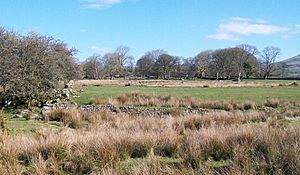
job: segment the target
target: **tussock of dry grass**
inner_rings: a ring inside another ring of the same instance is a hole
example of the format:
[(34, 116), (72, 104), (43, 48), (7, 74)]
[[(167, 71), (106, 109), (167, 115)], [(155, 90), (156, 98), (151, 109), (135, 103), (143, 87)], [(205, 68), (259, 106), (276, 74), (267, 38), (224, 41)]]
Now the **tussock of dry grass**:
[(280, 104), (280, 101), (277, 99), (270, 99), (266, 101), (264, 105), (267, 107), (276, 108), (278, 108)]
[(56, 121), (61, 122), (65, 125), (64, 126), (70, 127), (75, 129), (79, 128), (82, 124), (84, 118), (83, 117), (79, 111), (75, 109), (65, 110), (61, 109), (57, 109), (52, 111), (44, 117), (46, 122), (51, 121)]
[[(57, 134), (47, 130), (40, 131), (31, 136), (18, 136), (10, 137), (4, 140), (0, 148), (0, 174), (62, 174), (66, 173), (75, 174), (167, 174), (238, 174), (242, 172), (248, 174), (258, 173), (269, 174), (299, 174), (300, 164), (299, 150), (300, 130), (298, 126), (294, 127), (280, 128), (265, 124), (255, 126), (251, 123), (265, 122), (270, 118), (277, 120), (275, 114), (255, 111), (242, 112), (238, 111), (229, 112), (223, 111), (210, 113), (203, 115), (194, 115), (186, 117), (146, 118), (142, 116), (131, 116), (124, 114), (101, 113), (97, 114), (82, 114), (72, 111), (56, 111), (49, 116), (49, 120), (59, 120), (67, 124), (70, 117), (68, 114), (83, 117), (79, 124), (86, 127), (77, 130), (64, 128)], [(132, 160), (148, 160), (144, 163), (140, 163), (132, 167), (122, 167), (122, 162)], [(227, 162), (226, 166), (222, 166), (215, 168), (205, 165), (211, 162), (219, 162), (221, 161)], [(176, 160), (176, 163), (167, 163), (161, 160), (162, 158)], [(84, 126), (82, 122), (89, 122)]]
[(92, 98), (89, 103), (91, 105), (106, 105), (108, 102), (106, 99), (100, 98)]
[[(290, 115), (286, 112), (263, 111), (253, 110), (257, 107), (250, 102), (245, 102), (242, 107), (252, 110), (247, 111), (231, 110), (224, 110), (211, 112), (204, 114), (170, 117), (147, 117), (139, 115), (131, 115), (123, 113), (114, 114), (109, 112), (95, 113), (82, 113), (75, 110), (57, 110), (49, 114), (47, 120), (61, 121), (64, 125), (59, 132), (53, 132), (49, 130), (42, 130), (28, 136), (11, 136), (3, 140), (0, 147), (0, 174), (154, 174), (257, 174), (300, 174), (300, 129), (298, 125), (281, 127), (275, 124)], [(163, 101), (160, 105), (167, 103), (170, 105), (191, 104), (192, 99), (182, 102), (172, 97), (160, 97), (129, 95), (130, 100), (116, 100), (125, 104), (142, 104), (147, 105), (156, 100)], [(297, 105), (291, 102), (290, 106)]]
[(162, 107), (185, 108), (198, 108), (213, 109), (230, 111), (235, 110), (253, 110), (257, 108), (257, 105), (253, 102), (246, 102), (241, 104), (233, 102), (211, 101), (202, 101), (196, 100), (191, 97), (183, 97), (183, 98), (168, 96), (158, 96), (143, 94), (131, 93), (129, 94), (125, 94), (121, 96), (120, 96), (116, 99), (109, 99), (110, 103), (115, 105), (122, 106), (135, 106), (158, 107)]

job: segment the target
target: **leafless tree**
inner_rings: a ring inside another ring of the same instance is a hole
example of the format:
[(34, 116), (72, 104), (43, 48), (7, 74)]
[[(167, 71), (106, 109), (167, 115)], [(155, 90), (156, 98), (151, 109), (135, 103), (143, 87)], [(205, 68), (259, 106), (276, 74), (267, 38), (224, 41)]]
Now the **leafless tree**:
[(205, 76), (206, 76), (208, 70), (210, 59), (211, 61), (212, 51), (208, 50), (206, 51), (204, 51), (200, 53), (193, 59), (195, 59), (194, 63), (195, 61), (195, 67), (197, 72), (197, 76), (198, 74), (199, 78), (201, 78)]
[(271, 46), (270, 47), (266, 47), (261, 53), (260, 55), (262, 64), (263, 74), (263, 75), (265, 79), (269, 78), (270, 75), (274, 72), (275, 64), (276, 60), (281, 53), (281, 52), (280, 48)]
[(90, 79), (99, 79), (103, 77), (103, 68), (102, 59), (101, 55), (94, 55), (88, 58), (82, 63), (82, 67), (84, 72), (84, 77)]
[(155, 50), (153, 50), (145, 53), (145, 55), (144, 55), (137, 61), (136, 68), (135, 72), (137, 76), (150, 77), (155, 75), (154, 68), (155, 63), (159, 58), (162, 54), (167, 54), (167, 52), (163, 50), (159, 49)]
[(242, 50), (239, 51), (239, 53), (236, 58), (238, 74), (238, 81), (241, 81), (241, 77), (244, 72), (246, 75), (246, 77), (249, 77), (252, 71), (251, 67), (252, 69), (253, 64), (250, 63), (253, 63), (253, 59), (257, 59), (254, 57), (259, 53), (257, 48), (254, 46), (252, 46), (247, 44), (243, 44), (236, 47)]
[(236, 63), (234, 59), (237, 55), (237, 49), (233, 48), (225, 48), (227, 49), (222, 49), (214, 51), (212, 55), (212, 61), (210, 65), (210, 70), (212, 75), (213, 73), (217, 78), (225, 78), (229, 79), (233, 76), (235, 75), (236, 69)]
[(154, 66), (157, 74), (158, 79), (159, 77), (165, 79), (170, 79), (171, 75), (171, 73), (174, 69), (176, 65), (177, 63), (178, 65), (178, 59), (168, 54), (163, 54), (159, 56), (158, 61), (157, 59)]
[(130, 49), (126, 46), (119, 46), (115, 51), (114, 53), (118, 61), (121, 66), (125, 66), (130, 57), (133, 57), (130, 55), (129, 54)]
[(278, 63), (276, 63), (276, 72), (275, 70), (276, 76), (283, 78), (287, 77), (288, 75), (288, 65), (286, 63), (280, 62)]
[(150, 56), (146, 55), (143, 56), (143, 57), (138, 60), (136, 66), (135, 71), (136, 75), (144, 77), (149, 77), (153, 75), (153, 69), (155, 62)]

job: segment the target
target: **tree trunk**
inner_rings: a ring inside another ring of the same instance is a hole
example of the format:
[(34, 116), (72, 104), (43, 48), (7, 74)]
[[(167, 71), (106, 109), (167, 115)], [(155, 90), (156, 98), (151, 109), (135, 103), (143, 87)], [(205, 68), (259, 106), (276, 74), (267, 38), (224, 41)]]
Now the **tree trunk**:
[(28, 109), (30, 110), (31, 108), (31, 104), (32, 100), (31, 97), (28, 99), (27, 108)]
[(242, 81), (241, 80), (241, 72), (239, 72), (238, 77), (238, 82)]

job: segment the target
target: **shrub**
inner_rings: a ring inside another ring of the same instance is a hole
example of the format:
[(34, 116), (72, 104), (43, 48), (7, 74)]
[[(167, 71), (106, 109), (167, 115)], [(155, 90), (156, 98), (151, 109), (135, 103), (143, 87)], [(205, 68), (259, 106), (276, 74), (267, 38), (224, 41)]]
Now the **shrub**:
[(294, 82), (289, 85), (291, 86), (296, 86), (300, 85), (296, 82)]

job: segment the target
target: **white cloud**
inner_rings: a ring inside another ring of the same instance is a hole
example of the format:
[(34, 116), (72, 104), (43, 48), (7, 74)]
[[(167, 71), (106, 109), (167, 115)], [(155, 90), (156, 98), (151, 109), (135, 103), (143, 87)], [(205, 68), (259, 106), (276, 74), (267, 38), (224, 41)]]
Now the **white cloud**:
[(288, 33), (291, 29), (291, 28), (283, 26), (269, 24), (266, 20), (262, 19), (255, 19), (253, 20), (248, 18), (234, 17), (228, 20), (224, 21), (220, 24), (219, 25), (216, 33), (208, 37), (212, 39), (224, 40), (237, 41), (241, 39), (239, 38), (243, 36), (258, 35), (265, 35), (282, 34), (284, 35)]
[(95, 52), (100, 54), (104, 54), (109, 52), (113, 49), (109, 48), (103, 48), (95, 46), (91, 46), (91, 50)]
[(269, 22), (268, 21), (264, 19), (258, 18), (260, 19), (256, 19), (256, 22), (261, 24), (265, 24)]
[(218, 40), (223, 40), (236, 41), (240, 41), (240, 38), (239, 38), (227, 33), (216, 33), (216, 34), (208, 36), (208, 38)]
[(125, 0), (83, 0), (82, 8), (83, 6), (83, 8), (98, 9), (100, 10), (115, 5), (122, 3)]
[(288, 39), (292, 37), (293, 36), (289, 34), (285, 34), (281, 36), (283, 39)]
[(88, 31), (88, 29), (84, 28), (81, 28), (79, 31), (83, 33), (89, 32)]
[(300, 33), (300, 25), (296, 25), (298, 24), (294, 25), (295, 26), (291, 28), (291, 31), (286, 34), (282, 35), (281, 37), (284, 39), (289, 39), (295, 36), (295, 35), (299, 35)]
[(244, 22), (248, 22), (252, 19), (240, 17), (233, 17), (229, 19), (231, 20), (229, 21), (237, 21)]
[(231, 20), (227, 22), (219, 25), (219, 30), (228, 33), (233, 33), (242, 35), (246, 35), (259, 34), (267, 35), (285, 32), (289, 31), (289, 28), (284, 27), (280, 26), (265, 24), (254, 23), (243, 21), (241, 21)]

